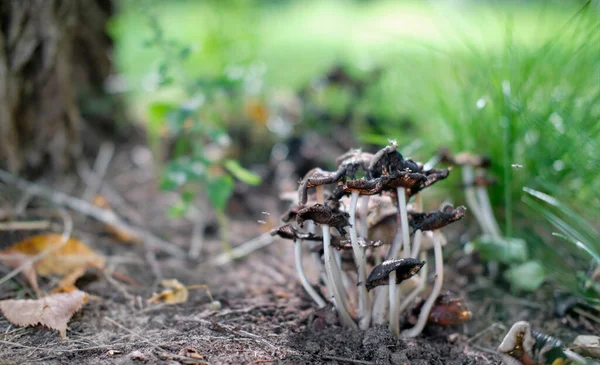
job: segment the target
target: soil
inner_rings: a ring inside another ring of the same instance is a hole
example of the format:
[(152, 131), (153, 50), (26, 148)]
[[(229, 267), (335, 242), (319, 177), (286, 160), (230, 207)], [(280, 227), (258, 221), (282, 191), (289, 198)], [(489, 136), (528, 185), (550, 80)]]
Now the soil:
[[(468, 222), (458, 227), (446, 252), (448, 261), (445, 287), (465, 298), (474, 318), (465, 325), (442, 328), (430, 327), (417, 339), (397, 339), (384, 327), (375, 327), (365, 331), (351, 331), (340, 327), (331, 309), (318, 310), (304, 293), (294, 271), (292, 247), (288, 242), (277, 242), (240, 260), (222, 266), (216, 265), (214, 258), (223, 251), (214, 226), (209, 224), (201, 260), (181, 260), (140, 245), (123, 244), (108, 233), (102, 224), (73, 212), (77, 236), (108, 258), (107, 265), (110, 269), (133, 278), (139, 285), (115, 284), (92, 270), (78, 281), (78, 286), (90, 294), (89, 303), (73, 317), (69, 325), (68, 338), (64, 340), (54, 331), (41, 327), (16, 328), (0, 317), (0, 364), (315, 364), (400, 364), (415, 365), (438, 364), (501, 364), (500, 358), (494, 351), (508, 327), (515, 321), (525, 319), (546, 332), (570, 342), (579, 331), (589, 332), (591, 324), (574, 318), (558, 318), (553, 315), (552, 291), (549, 286), (524, 299), (514, 296), (485, 277), (482, 266), (474, 257), (465, 258), (459, 243), (470, 231)], [(194, 223), (186, 218), (170, 219), (165, 213), (176, 200), (176, 194), (158, 191), (154, 172), (149, 164), (137, 165), (132, 162), (132, 153), (145, 150), (131, 147), (119, 150), (110, 166), (103, 188), (113, 192), (109, 200), (116, 212), (133, 222), (168, 239), (171, 244), (187, 249)], [(271, 188), (265, 187), (240, 193), (228, 209), (230, 217), (229, 236), (235, 247), (267, 230), (276, 222), (282, 207)], [(146, 300), (161, 289), (158, 284), (161, 280), (175, 278), (187, 285), (206, 284), (221, 307), (218, 311), (212, 310), (210, 301), (204, 290), (192, 290), (188, 302), (176, 305), (150, 304)], [(86, 187), (76, 175), (45, 179), (39, 182), (79, 198)], [(17, 277), (1, 287), (0, 299), (35, 297), (22, 278)], [(21, 194), (14, 192), (3, 197), (11, 204), (15, 204)], [(2, 248), (19, 240), (18, 234), (3, 241)], [(42, 287), (48, 291), (56, 281), (43, 279)], [(33, 200), (30, 206), (48, 206), (47, 202)], [(0, 265), (1, 275), (10, 270)], [(258, 224), (256, 220), (266, 220), (267, 224)]]

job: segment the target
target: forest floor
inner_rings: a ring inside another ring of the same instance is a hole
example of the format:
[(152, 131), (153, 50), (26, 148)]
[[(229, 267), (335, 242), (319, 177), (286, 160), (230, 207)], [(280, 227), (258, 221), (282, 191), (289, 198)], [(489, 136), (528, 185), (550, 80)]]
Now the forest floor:
[[(409, 365), (444, 364), (500, 364), (501, 360), (495, 351), (507, 329), (517, 320), (527, 320), (544, 332), (571, 342), (582, 324), (567, 318), (558, 318), (553, 315), (552, 287), (547, 286), (525, 298), (514, 296), (484, 276), (482, 264), (469, 260), (458, 246), (451, 243), (447, 251), (447, 278), (444, 289), (454, 291), (466, 300), (474, 318), (465, 325), (441, 328), (429, 327), (420, 337), (413, 339), (396, 339), (383, 327), (375, 327), (365, 331), (351, 331), (340, 327), (330, 309), (318, 310), (303, 291), (295, 272), (291, 243), (278, 241), (239, 260), (219, 266), (215, 259), (223, 250), (214, 228), (209, 225), (202, 255), (199, 260), (179, 259), (141, 245), (124, 244), (107, 232), (102, 224), (77, 213), (73, 213), (76, 237), (107, 257), (107, 267), (135, 280), (139, 286), (122, 283), (116, 286), (92, 270), (77, 282), (79, 288), (89, 293), (89, 301), (72, 319), (64, 341), (55, 331), (40, 326), (20, 328), (12, 326), (4, 317), (0, 317), (0, 364), (272, 364), (405, 364)], [(129, 146), (117, 151), (108, 171), (101, 193), (109, 189), (113, 194), (107, 197), (117, 213), (166, 239), (173, 245), (187, 251), (194, 223), (184, 218), (170, 219), (165, 213), (175, 200), (174, 194), (158, 192), (155, 171), (148, 165), (140, 166), (132, 163), (132, 155), (145, 150)], [(261, 212), (270, 211), (269, 220), (276, 220), (282, 211), (282, 205), (269, 188), (258, 188), (229, 206), (231, 244), (236, 246), (267, 231), (270, 225), (256, 223), (266, 218)], [(178, 305), (150, 304), (146, 300), (161, 289), (158, 284), (164, 279), (176, 279), (187, 285), (206, 284), (221, 307), (218, 311), (211, 310), (211, 303), (204, 290), (192, 290), (188, 301)], [(76, 175), (42, 179), (38, 182), (79, 198), (86, 186)], [(35, 297), (22, 278), (17, 277), (0, 288), (0, 299)], [(2, 243), (2, 248), (21, 239), (14, 234)], [(456, 229), (455, 235), (463, 234), (471, 224), (467, 222)], [(49, 290), (52, 283), (44, 278), (41, 289)], [(8, 273), (8, 268), (0, 265), (1, 274)], [(31, 204), (48, 204), (34, 200)]]

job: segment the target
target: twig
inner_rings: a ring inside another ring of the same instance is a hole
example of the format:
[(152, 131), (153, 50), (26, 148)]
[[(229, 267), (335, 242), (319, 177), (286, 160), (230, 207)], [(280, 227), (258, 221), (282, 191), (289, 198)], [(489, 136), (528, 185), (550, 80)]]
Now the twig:
[(498, 355), (498, 352), (494, 350), (478, 345), (474, 345), (472, 346), (475, 350), (476, 349), (479, 351), (491, 354)]
[(49, 200), (55, 204), (63, 206), (93, 218), (105, 224), (113, 226), (123, 231), (127, 234), (144, 241), (147, 246), (163, 250), (178, 258), (183, 258), (186, 256), (184, 252), (176, 246), (150, 233), (129, 225), (120, 219), (114, 212), (100, 208), (88, 202), (68, 195), (61, 192), (54, 191), (44, 186), (28, 182), (13, 175), (3, 170), (0, 170), (0, 180), (6, 183), (14, 185), (18, 188), (32, 194)]
[(161, 270), (156, 258), (156, 256), (154, 252), (150, 250), (148, 250), (145, 255), (146, 260), (150, 267), (153, 274), (158, 282), (163, 281), (164, 277)]
[[(60, 212), (63, 219), (63, 232), (60, 240), (58, 245), (52, 246), (49, 247), (25, 262), (18, 267), (13, 270), (0, 279), (0, 286), (21, 272), (26, 269), (31, 268), (31, 265), (45, 257), (52, 252), (62, 247), (66, 244), (70, 237), (72, 233), (73, 229), (73, 222), (70, 216), (65, 211), (61, 209)], [(33, 288), (39, 296), (39, 288)], [(37, 281), (34, 285), (37, 286)]]
[(149, 340), (142, 336), (129, 329), (117, 322), (110, 318), (106, 316), (105, 315), (104, 319), (114, 325), (120, 328), (130, 334), (140, 339), (144, 342), (150, 345), (153, 349), (157, 350), (160, 349), (160, 350), (168, 352), (168, 350), (160, 346), (153, 343)]
[(41, 221), (19, 221), (0, 223), (0, 231), (7, 231), (28, 230), (42, 230), (47, 229), (51, 227), (51, 222), (46, 220)]
[(573, 311), (578, 314), (594, 321), (600, 324), (600, 317), (594, 315), (583, 310), (579, 308), (575, 307), (574, 309), (573, 307)]
[(499, 329), (505, 330), (506, 328), (503, 324), (498, 322), (493, 322), (490, 326), (479, 332), (474, 335), (466, 341), (467, 344), (479, 338), (486, 333), (496, 328), (501, 328)]
[(118, 281), (113, 278), (111, 274), (106, 272), (106, 270), (102, 270), (103, 275), (108, 282), (122, 294), (125, 298), (129, 300), (131, 309), (135, 310), (135, 297), (128, 292), (123, 285), (121, 285)]
[(214, 265), (218, 266), (222, 266), (227, 264), (235, 260), (245, 257), (251, 253), (267, 246), (274, 242), (275, 242), (275, 238), (268, 232), (266, 232), (257, 237), (254, 238), (233, 249), (228, 253), (227, 252), (223, 253), (216, 257), (214, 261)]
[(105, 142), (101, 144), (95, 161), (92, 174), (93, 178), (88, 184), (82, 196), (83, 200), (87, 201), (91, 201), (98, 193), (107, 170), (114, 154), (115, 148), (114, 144), (110, 142)]
[(359, 364), (373, 365), (377, 364), (374, 362), (354, 359), (342, 357), (325, 355), (325, 356), (320, 357), (324, 360), (328, 360), (341, 361)]
[(206, 205), (204, 201), (204, 196), (199, 197), (199, 203), (200, 209), (194, 209), (193, 218), (195, 221), (191, 238), (190, 246), (188, 254), (190, 258), (194, 259), (198, 259), (200, 257), (203, 246), (204, 240), (204, 231), (206, 227)]

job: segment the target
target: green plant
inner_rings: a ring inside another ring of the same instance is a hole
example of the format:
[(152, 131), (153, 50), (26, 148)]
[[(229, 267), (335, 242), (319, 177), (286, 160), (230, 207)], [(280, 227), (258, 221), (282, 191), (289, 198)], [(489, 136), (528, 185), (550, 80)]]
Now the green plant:
[[(495, 17), (506, 17), (502, 51), (490, 49), (482, 43), (453, 23), (444, 30), (456, 35), (463, 48), (448, 49), (432, 43), (425, 51), (428, 55), (427, 72), (418, 64), (414, 64), (414, 72), (401, 74), (389, 71), (385, 82), (412, 85), (411, 93), (402, 95), (404, 101), (397, 99), (412, 128), (416, 129), (423, 144), (417, 155), (429, 154), (441, 145), (448, 146), (454, 151), (473, 151), (490, 156), (492, 163), (490, 171), (500, 182), (489, 189), (494, 212), (500, 219), (503, 236), (508, 238), (498, 242), (510, 242), (514, 236), (525, 240), (528, 255), (522, 266), (532, 259), (546, 266), (546, 256), (541, 256), (540, 241), (532, 232), (536, 221), (528, 207), (521, 202), (523, 186), (544, 190), (573, 207), (581, 216), (593, 216), (600, 210), (600, 180), (596, 177), (600, 162), (600, 64), (600, 26), (595, 5), (588, 1), (565, 23), (548, 32), (541, 31), (541, 42), (526, 43), (516, 33), (510, 10), (506, 13), (498, 12)], [(400, 143), (413, 139), (413, 134), (405, 134), (406, 125), (396, 124), (395, 128), (387, 124), (386, 135), (397, 138)], [(374, 88), (384, 87), (398, 99), (398, 90), (387, 84)], [(541, 17), (536, 27), (541, 30), (548, 28)], [(365, 135), (373, 142), (371, 130), (365, 128)], [(413, 65), (414, 59), (405, 56), (403, 62)]]
[[(195, 78), (187, 73), (185, 65), (192, 53), (192, 47), (181, 43), (166, 36), (157, 18), (149, 12), (149, 23), (152, 30), (152, 37), (145, 42), (146, 46), (158, 49), (161, 53), (157, 68), (157, 85), (162, 88), (175, 88), (180, 94), (184, 102), (163, 100), (155, 101), (148, 105), (147, 114), (149, 119), (148, 128), (150, 143), (161, 164), (161, 189), (178, 192), (181, 200), (172, 207), (169, 213), (172, 216), (180, 216), (188, 212), (191, 206), (199, 204), (193, 219), (200, 221), (211, 215), (206, 204), (202, 204), (203, 199), (210, 202), (221, 229), (221, 235), (225, 250), (229, 250), (227, 231), (226, 205), (233, 192), (235, 179), (247, 184), (256, 185), (260, 183), (260, 177), (246, 169), (234, 158), (229, 158), (227, 152), (231, 144), (231, 139), (227, 133), (224, 114), (238, 106), (243, 84), (242, 80), (225, 76), (225, 61), (221, 62), (221, 68), (216, 76)], [(196, 257), (200, 254), (199, 247), (191, 247), (190, 256)]]

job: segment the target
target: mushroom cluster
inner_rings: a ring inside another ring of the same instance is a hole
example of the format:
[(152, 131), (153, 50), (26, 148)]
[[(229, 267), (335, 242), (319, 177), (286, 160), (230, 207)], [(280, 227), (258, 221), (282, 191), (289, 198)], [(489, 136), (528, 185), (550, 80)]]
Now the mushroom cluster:
[[(297, 200), (281, 219), (286, 223), (271, 233), (294, 242), (297, 271), (304, 288), (320, 308), (332, 302), (342, 324), (350, 328), (366, 329), (372, 325), (388, 323), (395, 336), (414, 337), (421, 333), (430, 316), (433, 307), (438, 305), (444, 277), (442, 247), (446, 241), (440, 229), (464, 216), (467, 208), (444, 205), (439, 211), (423, 212), (420, 192), (449, 175), (449, 169), (436, 169), (403, 157), (397, 150), (397, 142), (392, 142), (374, 154), (364, 152), (359, 149), (350, 151), (337, 158), (337, 171), (328, 171), (318, 168), (309, 171), (300, 183)], [(426, 259), (428, 250), (433, 250), (435, 261), (433, 289), (421, 307), (415, 326), (400, 332), (400, 315), (417, 302), (417, 297), (426, 290), (428, 280)], [(326, 300), (306, 277), (302, 262), (303, 246), (308, 246), (328, 293)], [(461, 321), (467, 320), (470, 314), (465, 308)], [(406, 206), (412, 198), (413, 204)]]

